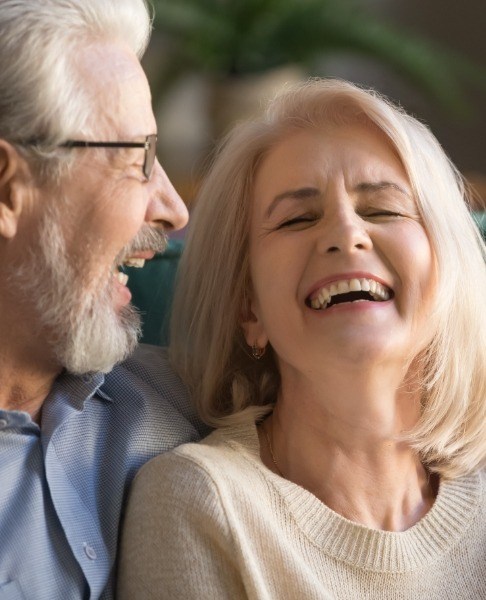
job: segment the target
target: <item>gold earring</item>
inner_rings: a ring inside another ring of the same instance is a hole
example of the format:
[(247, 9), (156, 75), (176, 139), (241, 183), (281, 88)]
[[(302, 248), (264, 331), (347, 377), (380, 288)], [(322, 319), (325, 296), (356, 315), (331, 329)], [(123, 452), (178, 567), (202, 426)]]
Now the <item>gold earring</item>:
[(259, 360), (264, 356), (266, 349), (266, 347), (261, 348), (256, 345), (256, 343), (254, 343), (251, 348), (252, 355), (255, 360)]

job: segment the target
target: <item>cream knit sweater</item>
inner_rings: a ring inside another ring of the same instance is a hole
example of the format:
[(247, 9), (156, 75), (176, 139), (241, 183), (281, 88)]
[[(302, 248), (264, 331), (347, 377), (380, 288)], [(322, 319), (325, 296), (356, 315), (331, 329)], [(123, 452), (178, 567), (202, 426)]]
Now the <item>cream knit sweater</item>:
[(121, 600), (166, 599), (231, 599), (248, 598), (262, 600), (346, 599), (471, 600), (486, 599), (486, 473), (482, 472), (455, 480), (442, 482), (434, 506), (422, 520), (407, 531), (399, 533), (378, 531), (351, 522), (332, 511), (309, 492), (269, 471), (260, 461), (258, 436), (254, 424), (214, 432), (200, 444), (185, 445), (148, 463), (136, 477), (131, 496), (122, 543), (119, 570), (119, 596)]

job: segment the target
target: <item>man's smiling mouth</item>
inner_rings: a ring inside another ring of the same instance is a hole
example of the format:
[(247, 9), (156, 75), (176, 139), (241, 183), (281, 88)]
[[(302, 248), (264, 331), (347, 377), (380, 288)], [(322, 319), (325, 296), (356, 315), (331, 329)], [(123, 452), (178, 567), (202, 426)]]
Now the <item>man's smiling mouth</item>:
[(113, 271), (113, 275), (121, 286), (126, 286), (129, 276), (125, 271), (125, 267), (143, 268), (146, 261), (152, 259), (156, 253), (162, 253), (166, 250), (168, 243), (168, 239), (164, 231), (155, 229), (149, 226), (144, 226), (137, 236), (135, 237), (129, 245), (125, 246), (115, 259)]
[(382, 302), (389, 300), (393, 295), (393, 291), (389, 288), (378, 282), (373, 279), (367, 278), (353, 278), (348, 280), (342, 280), (331, 283), (318, 289), (309, 296), (306, 301), (307, 306), (315, 310), (323, 310), (337, 304), (363, 301)]
[(127, 284), (129, 278), (128, 274), (123, 271), (124, 267), (142, 268), (144, 267), (146, 259), (138, 257), (127, 257), (122, 264), (118, 265), (114, 273), (119, 283), (123, 285)]

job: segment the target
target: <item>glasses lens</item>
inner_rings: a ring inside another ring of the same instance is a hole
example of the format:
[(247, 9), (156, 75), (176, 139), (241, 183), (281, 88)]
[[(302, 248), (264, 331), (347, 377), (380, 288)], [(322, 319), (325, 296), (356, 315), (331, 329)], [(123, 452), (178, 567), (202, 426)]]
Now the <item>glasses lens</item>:
[(145, 177), (149, 180), (152, 171), (155, 160), (156, 154), (156, 149), (157, 135), (148, 135), (147, 138), (147, 145), (145, 153), (145, 160), (143, 170)]

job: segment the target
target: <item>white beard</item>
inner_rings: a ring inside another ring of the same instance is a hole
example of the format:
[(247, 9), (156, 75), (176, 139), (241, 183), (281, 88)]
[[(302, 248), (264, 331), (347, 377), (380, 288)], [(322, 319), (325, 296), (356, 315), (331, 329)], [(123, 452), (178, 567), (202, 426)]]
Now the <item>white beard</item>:
[[(47, 207), (39, 226), (38, 247), (32, 247), (30, 255), (20, 264), (15, 265), (11, 273), (11, 285), (33, 306), (38, 318), (39, 330), (32, 335), (44, 335), (59, 364), (72, 373), (109, 372), (113, 365), (127, 357), (135, 348), (140, 332), (140, 318), (135, 308), (129, 305), (116, 312), (112, 296), (111, 272), (107, 274), (98, 285), (88, 287), (83, 278), (83, 272), (73, 267), (67, 257), (66, 244), (61, 225), (60, 210)], [(132, 243), (120, 255), (125, 257), (137, 250), (144, 249), (163, 250), (166, 237), (146, 226)]]

